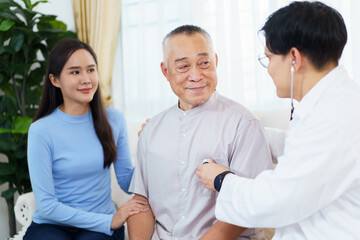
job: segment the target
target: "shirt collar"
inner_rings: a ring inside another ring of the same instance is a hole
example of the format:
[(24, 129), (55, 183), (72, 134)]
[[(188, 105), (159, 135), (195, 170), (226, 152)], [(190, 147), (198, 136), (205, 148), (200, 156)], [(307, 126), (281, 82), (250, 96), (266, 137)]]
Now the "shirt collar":
[(193, 115), (204, 110), (211, 108), (211, 107), (218, 97), (219, 94), (218, 94), (216, 90), (215, 90), (208, 100), (204, 103), (196, 107), (186, 111), (183, 111), (183, 110), (179, 108), (179, 104), (177, 104), (176, 109), (177, 107), (177, 112), (178, 112), (180, 116), (182, 116), (187, 115), (185, 116)]
[(338, 66), (335, 68), (322, 78), (302, 99), (297, 106), (294, 111), (294, 118), (302, 118), (306, 116), (312, 108), (318, 101), (321, 97), (325, 90), (332, 86), (339, 79), (341, 75), (346, 75), (346, 71), (344, 67), (342, 66)]

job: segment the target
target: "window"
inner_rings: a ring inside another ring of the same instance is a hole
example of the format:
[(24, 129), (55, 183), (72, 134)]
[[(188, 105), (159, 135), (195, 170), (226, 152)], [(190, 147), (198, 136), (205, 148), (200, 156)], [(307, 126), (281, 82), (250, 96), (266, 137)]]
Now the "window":
[[(258, 55), (264, 52), (264, 48), (260, 41), (257, 33), (271, 13), (290, 2), (289, 0), (228, 0), (224, 1), (212, 0), (123, 0), (122, 13), (121, 34), (114, 68), (113, 87), (114, 106), (122, 110), (129, 121), (142, 121), (177, 103), (177, 99), (160, 69), (160, 63), (162, 59), (162, 50), (161, 45), (163, 37), (175, 27), (185, 24), (197, 25), (208, 31), (212, 38), (215, 50), (219, 56), (218, 71), (218, 85), (217, 89), (221, 94), (238, 102), (252, 110), (282, 108), (289, 108), (289, 99), (278, 99), (274, 84), (264, 68), (257, 61)], [(341, 62), (345, 65), (351, 76), (353, 66), (360, 61), (355, 58), (353, 42), (360, 42), (360, 35), (351, 29), (360, 29), (360, 18), (357, 13), (360, 8), (360, 2), (353, 0), (349, 1), (331, 0), (323, 2), (329, 5), (335, 7), (343, 16), (347, 25), (349, 37)], [(360, 53), (358, 45), (356, 50)]]

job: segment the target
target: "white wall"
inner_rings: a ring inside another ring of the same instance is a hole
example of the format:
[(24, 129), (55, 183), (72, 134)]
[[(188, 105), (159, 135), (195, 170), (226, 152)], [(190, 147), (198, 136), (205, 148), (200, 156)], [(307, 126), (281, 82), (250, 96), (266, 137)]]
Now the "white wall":
[(49, 2), (44, 4), (40, 4), (33, 10), (47, 14), (50, 14), (58, 16), (57, 19), (63, 21), (67, 26), (69, 30), (75, 31), (75, 26), (73, 13), (72, 6), (72, 1), (70, 0), (49, 0)]
[[(56, 19), (63, 21), (67, 26), (69, 30), (75, 31), (75, 26), (72, 8), (72, 4), (71, 0), (51, 0), (47, 3), (39, 4), (34, 10), (42, 13), (55, 15), (59, 17)], [(8, 218), (6, 200), (0, 197), (0, 240), (3, 240), (9, 237)], [(0, 193), (7, 189), (7, 184), (0, 185)], [(0, 161), (6, 161), (5, 157), (0, 155)], [(22, 1), (18, 0), (16, 1), (22, 4)]]

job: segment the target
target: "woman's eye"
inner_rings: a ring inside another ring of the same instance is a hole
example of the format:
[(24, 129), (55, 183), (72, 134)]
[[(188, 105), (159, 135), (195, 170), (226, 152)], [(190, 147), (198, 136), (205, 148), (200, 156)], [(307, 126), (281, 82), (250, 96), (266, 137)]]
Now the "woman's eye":
[(70, 74), (75, 75), (79, 74), (79, 71), (74, 71), (70, 72)]
[(87, 71), (90, 72), (94, 72), (96, 70), (93, 68), (91, 68)]

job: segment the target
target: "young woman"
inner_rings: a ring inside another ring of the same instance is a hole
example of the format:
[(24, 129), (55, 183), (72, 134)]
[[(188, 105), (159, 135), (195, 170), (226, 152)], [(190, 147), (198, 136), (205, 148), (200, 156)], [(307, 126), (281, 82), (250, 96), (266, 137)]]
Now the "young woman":
[(36, 201), (37, 208), (32, 218), (33, 222), (28, 229), (24, 239), (49, 239), (53, 240), (74, 239), (124, 239), (124, 223), (129, 216), (150, 209), (147, 202), (131, 199), (116, 212), (111, 200), (110, 167), (113, 163), (120, 188), (127, 192), (133, 172), (129, 151), (125, 119), (121, 112), (113, 109), (104, 109), (101, 100), (98, 78), (96, 55), (88, 45), (76, 39), (65, 39), (58, 42), (51, 51), (39, 109), (29, 130), (28, 139), (28, 162), (32, 186)]

